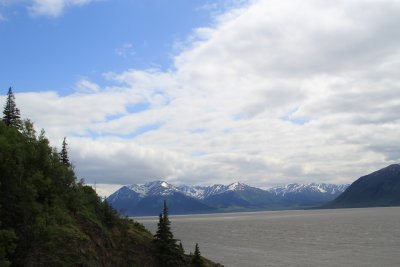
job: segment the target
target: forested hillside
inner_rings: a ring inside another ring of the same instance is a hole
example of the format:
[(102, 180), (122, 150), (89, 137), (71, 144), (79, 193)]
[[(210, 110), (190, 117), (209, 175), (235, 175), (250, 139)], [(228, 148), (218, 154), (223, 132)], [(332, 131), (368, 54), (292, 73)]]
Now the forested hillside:
[[(93, 189), (77, 179), (68, 158), (67, 145), (65, 138), (62, 147), (62, 154), (50, 147), (43, 130), (39, 135), (35, 131), (33, 125), (29, 120), (22, 121), (15, 105), (15, 100), (10, 88), (0, 124), (0, 266), (166, 266), (155, 238), (141, 225), (127, 218), (122, 218), (110, 207), (106, 201), (102, 201)], [(179, 249), (179, 255), (174, 255), (179, 259), (177, 266), (198, 266), (191, 256), (186, 255)], [(215, 265), (204, 259), (201, 266), (213, 266)], [(177, 247), (175, 239), (172, 244)]]
[(348, 208), (373, 207), (400, 206), (400, 164), (393, 164), (384, 168), (359, 178), (352, 184), (351, 184), (347, 190), (333, 201), (323, 206), (325, 208)]

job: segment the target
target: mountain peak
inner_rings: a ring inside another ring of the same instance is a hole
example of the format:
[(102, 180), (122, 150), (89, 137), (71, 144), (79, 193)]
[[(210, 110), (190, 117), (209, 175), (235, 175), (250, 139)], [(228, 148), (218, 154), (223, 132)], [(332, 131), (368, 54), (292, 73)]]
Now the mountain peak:
[(247, 185), (239, 182), (235, 182), (227, 186), (227, 191), (240, 191), (244, 190), (250, 186)]
[(170, 195), (174, 192), (180, 191), (172, 185), (164, 181), (159, 180), (161, 181), (156, 181), (148, 182), (144, 184), (133, 184), (125, 186), (125, 188), (127, 188), (132, 191), (138, 194), (139, 194), (139, 196), (143, 197), (147, 195)]

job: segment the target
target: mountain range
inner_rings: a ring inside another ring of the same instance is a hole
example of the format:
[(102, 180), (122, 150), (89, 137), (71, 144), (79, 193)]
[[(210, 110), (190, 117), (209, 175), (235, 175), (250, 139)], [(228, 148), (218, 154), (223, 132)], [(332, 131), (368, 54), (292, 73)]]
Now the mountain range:
[(352, 208), (367, 207), (390, 206), (400, 206), (400, 164), (392, 164), (382, 169), (361, 177), (349, 186), (345, 192), (329, 203), (323, 205), (323, 208)]
[(218, 212), (249, 211), (275, 209), (308, 208), (307, 207), (319, 206), (334, 199), (344, 191), (348, 185), (321, 184), (290, 184), (283, 186), (266, 189), (261, 189), (237, 182), (227, 185), (217, 184), (209, 186), (192, 186), (188, 185), (180, 186), (174, 186), (164, 181), (155, 181), (142, 184), (138, 184), (126, 185), (122, 187), (107, 198), (108, 203), (123, 215), (133, 216), (148, 215), (157, 215), (162, 205), (164, 199), (168, 201), (169, 209), (171, 214), (211, 213)]

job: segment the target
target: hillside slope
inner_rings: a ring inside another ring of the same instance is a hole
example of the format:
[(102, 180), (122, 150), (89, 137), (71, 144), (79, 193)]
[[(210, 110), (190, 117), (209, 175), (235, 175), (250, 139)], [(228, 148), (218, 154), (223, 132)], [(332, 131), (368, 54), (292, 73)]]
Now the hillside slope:
[[(129, 219), (121, 218), (106, 201), (102, 201), (93, 189), (82, 182), (77, 182), (73, 168), (61, 161), (60, 154), (51, 148), (43, 133), (37, 136), (31, 123), (27, 120), (21, 125), (7, 125), (0, 120), (0, 266), (126, 266), (165, 266), (156, 251), (152, 234), (141, 225)], [(185, 262), (183, 266), (191, 266), (191, 256), (183, 255)], [(207, 267), (217, 265), (205, 260)]]
[(347, 190), (334, 200), (323, 207), (328, 208), (345, 208), (366, 207), (389, 206), (400, 206), (400, 164), (394, 164), (387, 167), (362, 177), (361, 177), (348, 187)]

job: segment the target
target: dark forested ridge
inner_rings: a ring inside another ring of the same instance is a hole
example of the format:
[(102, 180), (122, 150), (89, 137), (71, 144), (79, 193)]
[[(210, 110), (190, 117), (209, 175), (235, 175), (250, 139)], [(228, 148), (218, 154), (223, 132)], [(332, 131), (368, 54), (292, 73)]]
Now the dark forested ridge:
[(326, 204), (323, 208), (347, 208), (368, 207), (391, 206), (400, 206), (400, 164), (394, 164), (382, 169), (374, 172), (365, 176), (361, 177), (348, 187), (347, 190), (330, 203)]
[[(15, 106), (15, 99), (10, 89), (0, 125), (0, 266), (166, 266), (160, 256), (153, 236), (140, 224), (126, 218), (120, 218), (107, 202), (102, 200), (92, 188), (77, 180), (68, 158), (65, 139), (63, 143), (63, 152), (59, 153), (50, 147), (43, 130), (40, 134), (36, 133), (30, 120), (21, 121), (18, 110)], [(193, 257), (180, 253), (179, 266), (196, 266)], [(204, 258), (203, 266), (217, 266)]]

